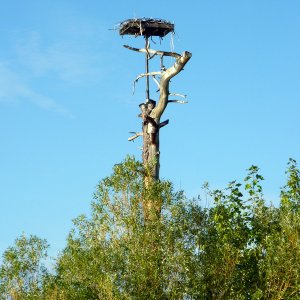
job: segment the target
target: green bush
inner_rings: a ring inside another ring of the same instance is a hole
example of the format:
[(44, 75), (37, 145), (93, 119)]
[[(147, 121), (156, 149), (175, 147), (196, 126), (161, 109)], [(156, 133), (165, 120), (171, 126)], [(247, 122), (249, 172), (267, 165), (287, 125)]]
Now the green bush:
[[(133, 158), (128, 157), (122, 164), (115, 165), (112, 175), (104, 179), (99, 183), (92, 203), (90, 216), (80, 216), (74, 220), (74, 229), (70, 232), (66, 246), (57, 259), (55, 272), (52, 276), (41, 266), (41, 261), (45, 256), (46, 243), (36, 237), (28, 239), (22, 237), (16, 241), (16, 245), (5, 252), (0, 274), (2, 299), (199, 299), (300, 299), (299, 271), (300, 267), (300, 174), (295, 161), (290, 159), (287, 171), (288, 181), (281, 191), (281, 201), (278, 208), (265, 203), (261, 183), (263, 179), (255, 165), (250, 168), (243, 184), (233, 181), (223, 190), (210, 190), (207, 184), (203, 188), (214, 204), (203, 209), (198, 200), (186, 200), (183, 192), (174, 192), (171, 182), (165, 181), (144, 184), (144, 166)], [(150, 202), (162, 204), (162, 212), (153, 211), (157, 218), (145, 219), (143, 205)]]

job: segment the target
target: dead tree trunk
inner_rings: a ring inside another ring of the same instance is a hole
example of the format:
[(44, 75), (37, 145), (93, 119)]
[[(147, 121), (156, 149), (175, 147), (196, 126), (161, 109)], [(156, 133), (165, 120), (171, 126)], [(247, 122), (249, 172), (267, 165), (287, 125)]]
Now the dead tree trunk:
[[(141, 78), (147, 76), (147, 78), (151, 76), (158, 86), (160, 92), (158, 103), (148, 98), (145, 103), (140, 104), (141, 116), (143, 120), (142, 133), (137, 133), (128, 140), (132, 140), (139, 136), (143, 135), (143, 154), (142, 152), (143, 163), (146, 171), (145, 182), (146, 187), (159, 180), (160, 158), (160, 141), (159, 136), (160, 128), (168, 124), (169, 120), (161, 122), (161, 118), (169, 102), (173, 102), (184, 103), (184, 101), (178, 100), (169, 100), (170, 91), (169, 90), (169, 86), (170, 80), (182, 70), (193, 54), (186, 51), (181, 55), (173, 52), (158, 51), (147, 48), (143, 49), (139, 49), (128, 46), (123, 46), (131, 50), (145, 53), (152, 58), (156, 55), (160, 55), (162, 60), (164, 56), (173, 56), (176, 60), (175, 62), (170, 68), (166, 69), (162, 66), (161, 72), (150, 72), (139, 75), (135, 81), (136, 82)], [(143, 205), (145, 219), (153, 219), (154, 215), (159, 216), (161, 211), (162, 201), (152, 201), (149, 198)], [(160, 80), (156, 80), (156, 76), (160, 76)]]
[(162, 73), (161, 79), (159, 83), (159, 87), (160, 95), (159, 100), (157, 104), (152, 110), (148, 118), (149, 120), (147, 125), (148, 129), (147, 130), (143, 129), (143, 133), (148, 132), (144, 136), (143, 161), (145, 166), (151, 166), (152, 172), (148, 175), (151, 177), (147, 180), (159, 180), (159, 159), (160, 155), (159, 144), (159, 132), (160, 128), (168, 124), (168, 120), (161, 123), (160, 124), (160, 120), (168, 104), (169, 96), (169, 83), (172, 77), (176, 76), (180, 72), (191, 57), (191, 53), (185, 52), (179, 57), (178, 57), (174, 65)]

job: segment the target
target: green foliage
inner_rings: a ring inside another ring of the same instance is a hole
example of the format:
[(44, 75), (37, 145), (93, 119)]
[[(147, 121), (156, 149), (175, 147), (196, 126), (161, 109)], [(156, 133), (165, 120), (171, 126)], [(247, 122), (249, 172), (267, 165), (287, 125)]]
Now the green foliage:
[[(15, 246), (5, 251), (0, 280), (2, 290), (7, 294), (1, 299), (56, 299), (60, 300), (85, 299), (236, 299), (240, 300), (293, 299), (300, 299), (300, 174), (295, 161), (290, 159), (287, 171), (287, 184), (282, 188), (280, 207), (275, 207), (265, 202), (261, 183), (263, 179), (257, 166), (251, 166), (243, 183), (232, 180), (224, 190), (210, 190), (208, 183), (204, 187), (205, 192), (213, 203), (210, 207), (202, 208), (199, 201), (186, 199), (183, 192), (174, 192), (171, 182), (166, 181), (154, 182), (145, 184), (144, 179), (145, 170), (140, 162), (129, 157), (121, 164), (115, 165), (112, 175), (102, 180), (96, 190), (90, 216), (80, 216), (74, 220), (74, 228), (67, 239), (67, 245), (58, 258), (55, 275), (50, 275), (40, 268), (46, 244), (22, 237)], [(153, 213), (157, 218), (145, 219), (145, 205), (153, 204)], [(19, 298), (15, 297), (13, 292), (19, 293)], [(161, 207), (161, 213), (157, 211), (156, 207)]]
[(41, 261), (47, 257), (47, 253), (46, 253), (48, 246), (46, 241), (34, 236), (30, 236), (28, 239), (24, 234), (21, 237), (17, 238), (13, 247), (9, 247), (3, 254), (3, 261), (0, 270), (0, 299), (31, 299), (42, 299), (44, 285), (44, 281), (48, 275), (45, 267)]
[(288, 179), (286, 184), (283, 188), (281, 192), (281, 202), (282, 206), (297, 212), (300, 208), (300, 174), (296, 161), (290, 158), (288, 164), (288, 168), (286, 172)]
[[(180, 278), (181, 266), (177, 265), (176, 257), (181, 255), (179, 248), (181, 242), (174, 233), (174, 226), (170, 226), (173, 219), (172, 215), (178, 212), (173, 208), (184, 200), (182, 192), (177, 194), (172, 192), (172, 185), (166, 181), (149, 184), (145, 187), (144, 182), (143, 169), (140, 163), (129, 157), (123, 164), (115, 165), (113, 176), (103, 179), (98, 186), (92, 206), (91, 218), (81, 216), (74, 221), (76, 227), (71, 233), (68, 240), (68, 244), (58, 261), (58, 285), (62, 288), (67, 299), (120, 299), (175, 299), (180, 292)], [(161, 218), (145, 222), (142, 206), (150, 200), (163, 203)], [(171, 268), (174, 274), (170, 273)]]

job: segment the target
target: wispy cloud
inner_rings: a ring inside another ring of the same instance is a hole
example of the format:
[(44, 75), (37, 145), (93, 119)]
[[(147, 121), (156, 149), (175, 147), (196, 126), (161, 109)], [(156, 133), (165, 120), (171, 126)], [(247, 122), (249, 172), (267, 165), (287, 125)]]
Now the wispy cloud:
[[(105, 39), (105, 32), (103, 28), (99, 28), (99, 22), (84, 19), (76, 14), (76, 19), (73, 15), (69, 20), (64, 20), (64, 26), (59, 26), (55, 23), (53, 28), (39, 31), (32, 31), (24, 29), (14, 34), (10, 46), (7, 42), (5, 50), (9, 58), (0, 57), (0, 101), (15, 101), (26, 100), (44, 109), (50, 110), (63, 115), (71, 115), (65, 107), (60, 102), (68, 103), (67, 93), (63, 100), (56, 93), (55, 88), (48, 88), (52, 85), (61, 87), (63, 83), (69, 86), (75, 86), (79, 89), (94, 86), (98, 87), (101, 80), (105, 75), (105, 66), (110, 64), (112, 54), (108, 53), (103, 54), (103, 39)], [(5, 59), (6, 63), (2, 63)]]
[(23, 85), (19, 82), (18, 76), (12, 71), (11, 71), (7, 65), (8, 64), (2, 63), (0, 61), (0, 101), (4, 102), (2, 101), (8, 102), (15, 99), (19, 93), (19, 91), (23, 89)]
[(8, 64), (2, 63), (0, 61), (0, 102), (17, 102), (21, 100), (24, 100), (32, 103), (43, 109), (53, 111), (62, 115), (71, 117), (72, 115), (68, 110), (61, 105), (56, 102), (55, 100), (38, 93), (33, 90), (17, 73), (10, 68)]
[(95, 54), (95, 49), (89, 49), (89, 42), (85, 40), (75, 39), (70, 38), (66, 40), (60, 39), (57, 40), (52, 43), (45, 44), (45, 42), (37, 32), (30, 32), (28, 36), (19, 40), (16, 49), (19, 61), (36, 76), (44, 76), (47, 74), (54, 74), (56, 78), (71, 84), (89, 84), (94, 82), (96, 77), (101, 77), (101, 72), (98, 65), (101, 65), (99, 53)]

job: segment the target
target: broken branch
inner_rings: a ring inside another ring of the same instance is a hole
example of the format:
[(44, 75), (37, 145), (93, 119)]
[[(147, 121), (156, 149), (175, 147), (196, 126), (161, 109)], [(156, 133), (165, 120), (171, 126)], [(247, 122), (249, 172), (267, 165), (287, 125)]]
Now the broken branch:
[[(132, 136), (128, 138), (128, 141), (132, 141), (140, 136), (144, 135), (143, 134), (142, 132), (135, 132), (136, 133)], [(133, 133), (134, 133), (134, 132), (130, 132)]]
[(169, 103), (173, 103), (186, 104), (188, 103), (188, 101), (180, 100), (168, 100)]
[(138, 52), (151, 54), (151, 57), (149, 58), (153, 58), (156, 55), (165, 56), (169, 56), (177, 58), (180, 58), (181, 56), (180, 54), (173, 52), (159, 51), (161, 50), (146, 49), (142, 48), (142, 49), (132, 47), (127, 45), (122, 45), (126, 48), (130, 50), (132, 50)]
[(134, 80), (137, 81), (141, 78), (147, 76), (151, 76), (162, 75), (162, 72), (161, 71), (157, 71), (157, 72), (141, 73), (143, 74), (138, 75), (136, 79)]
[(169, 93), (170, 96), (176, 96), (180, 97), (185, 98), (188, 96), (184, 94), (174, 93)]
[(164, 121), (159, 124), (159, 128), (161, 128), (169, 124), (169, 119), (168, 119)]
[(157, 85), (159, 89), (160, 85), (158, 81), (155, 77), (155, 75), (152, 75), (152, 78)]
[(135, 85), (138, 81), (140, 79), (147, 76), (151, 76), (162, 75), (162, 72), (158, 71), (159, 72), (153, 72), (145, 73), (138, 75), (136, 79), (134, 80), (133, 87), (133, 95), (135, 91)]

